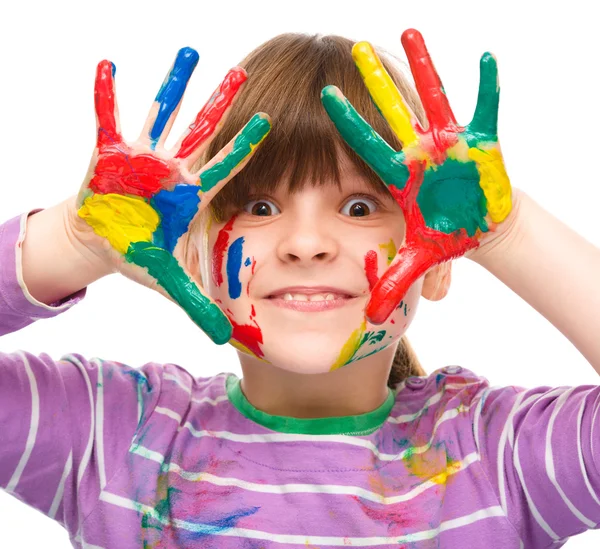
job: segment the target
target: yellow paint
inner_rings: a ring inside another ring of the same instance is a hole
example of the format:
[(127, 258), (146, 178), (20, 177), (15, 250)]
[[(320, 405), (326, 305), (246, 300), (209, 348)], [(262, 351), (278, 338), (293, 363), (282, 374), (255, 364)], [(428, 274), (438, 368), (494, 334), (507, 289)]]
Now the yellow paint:
[(131, 242), (152, 242), (152, 236), (159, 224), (160, 218), (156, 211), (141, 197), (126, 196), (110, 193), (108, 194), (95, 194), (86, 198), (77, 214), (93, 228), (95, 233), (107, 239), (113, 248), (125, 255)]
[(354, 330), (342, 348), (338, 357), (330, 369), (330, 371), (334, 371), (347, 363), (354, 354), (358, 348), (363, 335), (366, 329), (366, 319), (363, 319), (360, 327)]
[(268, 363), (269, 362), (265, 359), (257, 355), (243, 344), (237, 341), (232, 338), (228, 342), (235, 348), (241, 352), (242, 352), (258, 359), (266, 363)]
[(511, 187), (508, 176), (506, 172), (501, 153), (497, 145), (488, 149), (472, 148), (469, 149), (469, 158), (476, 162), (480, 177), (479, 185), (483, 190), (487, 200), (487, 205), (489, 214), (493, 222), (498, 223), (502, 222), (508, 215), (512, 208)]
[(451, 159), (460, 161), (465, 163), (469, 161), (469, 148), (467, 142), (463, 139), (459, 139), (458, 142), (447, 150), (447, 156)]
[(390, 241), (386, 244), (381, 244), (380, 243), (379, 248), (387, 251), (387, 261), (388, 267), (392, 262), (393, 260), (396, 255), (398, 250), (392, 238)]
[(384, 67), (371, 45), (367, 42), (360, 42), (353, 45), (352, 53), (355, 63), (359, 70), (373, 100), (388, 123), (401, 142), (404, 148), (417, 141), (418, 137), (411, 123), (411, 114), (398, 89)]

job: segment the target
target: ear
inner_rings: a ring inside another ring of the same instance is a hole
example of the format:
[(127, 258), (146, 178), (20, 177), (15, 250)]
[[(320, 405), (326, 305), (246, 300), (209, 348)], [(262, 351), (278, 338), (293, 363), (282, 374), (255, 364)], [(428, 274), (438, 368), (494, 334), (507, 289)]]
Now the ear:
[(452, 262), (448, 261), (437, 265), (428, 271), (425, 276), (422, 288), (421, 295), (431, 301), (439, 301), (447, 295), (451, 281), (451, 272)]

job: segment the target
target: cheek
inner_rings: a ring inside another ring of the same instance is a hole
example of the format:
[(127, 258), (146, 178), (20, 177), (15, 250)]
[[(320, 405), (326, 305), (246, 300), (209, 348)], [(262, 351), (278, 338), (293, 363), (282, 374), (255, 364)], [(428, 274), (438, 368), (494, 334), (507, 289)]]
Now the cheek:
[(214, 229), (210, 234), (206, 269), (208, 281), (207, 288), (213, 298), (222, 302), (235, 302), (238, 298), (250, 295), (250, 282), (255, 271), (257, 260), (254, 253), (257, 249), (254, 237), (249, 239), (243, 233), (235, 228), (235, 217), (232, 217), (223, 227)]

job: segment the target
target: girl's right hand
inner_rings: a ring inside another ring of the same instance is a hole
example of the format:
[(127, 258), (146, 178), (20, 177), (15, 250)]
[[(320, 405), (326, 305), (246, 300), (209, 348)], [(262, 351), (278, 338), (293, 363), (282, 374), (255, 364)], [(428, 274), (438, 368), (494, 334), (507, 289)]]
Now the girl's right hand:
[(231, 323), (219, 307), (191, 278), (172, 254), (180, 237), (187, 232), (192, 220), (204, 210), (219, 190), (247, 163), (254, 151), (271, 129), (267, 114), (257, 113), (241, 130), (232, 141), (198, 172), (191, 171), (230, 109), (234, 99), (246, 79), (245, 71), (238, 67), (232, 69), (176, 145), (170, 151), (163, 147), (178, 110), (186, 87), (198, 60), (198, 54), (192, 48), (183, 48), (179, 52), (172, 68), (160, 88), (139, 138), (130, 144), (124, 141), (119, 127), (114, 80), (115, 66), (109, 61), (101, 61), (97, 68), (95, 87), (95, 107), (97, 118), (97, 144), (84, 182), (76, 199), (72, 201), (68, 216), (70, 233), (75, 240), (107, 263), (110, 269), (160, 292), (183, 308), (190, 318), (217, 344), (228, 343), (232, 333)]

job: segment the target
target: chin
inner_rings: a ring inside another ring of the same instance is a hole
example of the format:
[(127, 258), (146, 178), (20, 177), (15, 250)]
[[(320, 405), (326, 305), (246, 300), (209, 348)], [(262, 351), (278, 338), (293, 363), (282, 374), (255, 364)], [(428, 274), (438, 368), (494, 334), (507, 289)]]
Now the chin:
[(265, 345), (263, 349), (265, 354), (264, 358), (273, 366), (290, 372), (306, 374), (316, 374), (329, 373), (339, 354), (339, 345), (333, 345), (330, 337), (324, 337), (328, 342), (320, 342), (312, 335), (309, 342), (306, 337), (289, 339), (280, 337), (277, 344)]

